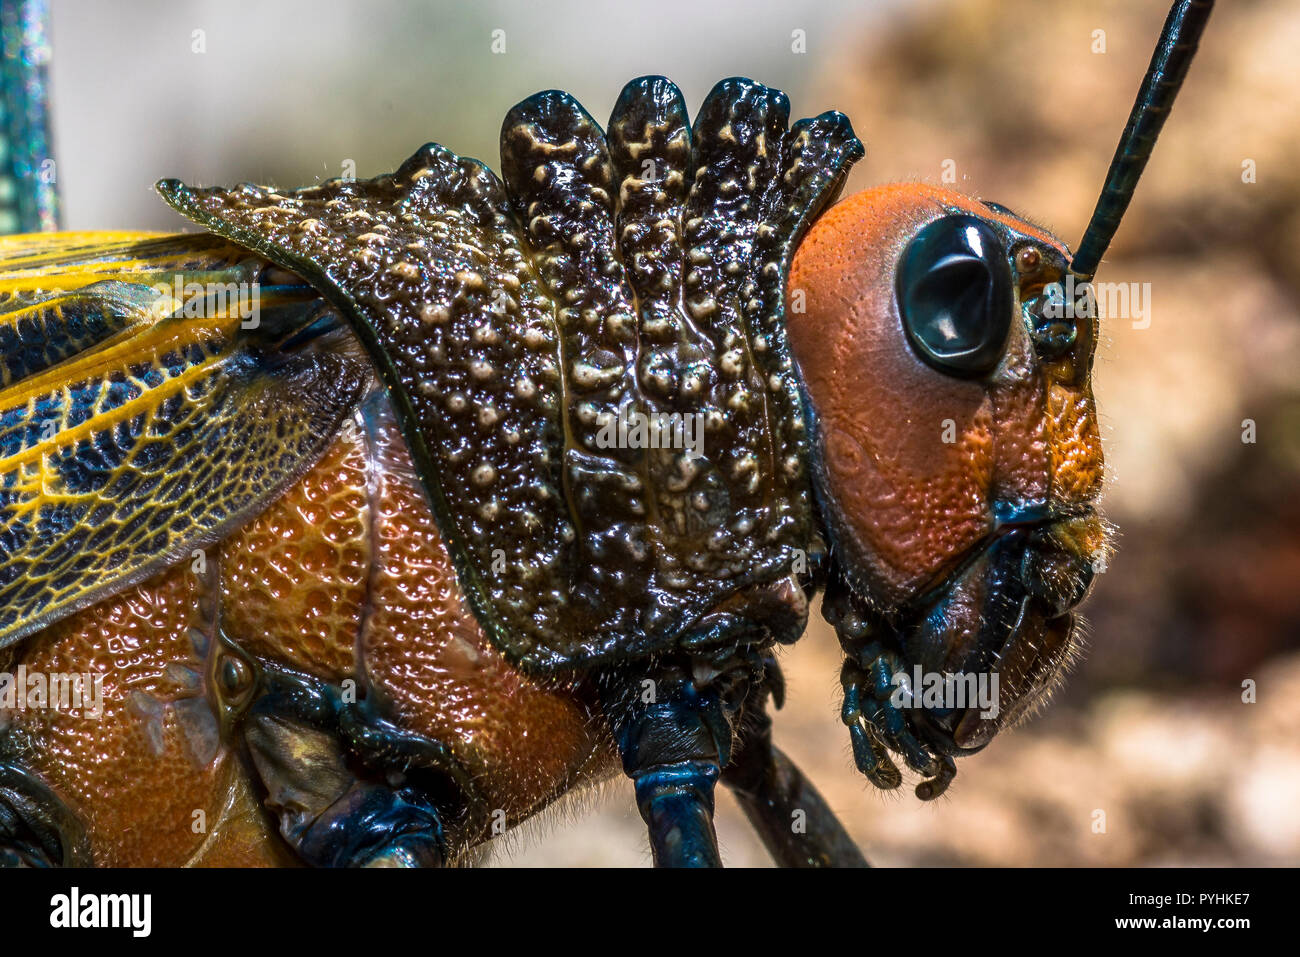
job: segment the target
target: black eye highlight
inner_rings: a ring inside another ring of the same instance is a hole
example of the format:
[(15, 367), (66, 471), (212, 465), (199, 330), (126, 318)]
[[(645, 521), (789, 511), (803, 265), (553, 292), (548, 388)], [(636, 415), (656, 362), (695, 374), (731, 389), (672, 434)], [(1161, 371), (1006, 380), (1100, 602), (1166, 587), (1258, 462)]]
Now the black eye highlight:
[(924, 227), (905, 248), (897, 274), (897, 293), (904, 326), (914, 348), (927, 363), (953, 376), (971, 377), (989, 373), (1000, 360), (1010, 328), (1013, 298), (1011, 272), (1005, 247), (995, 230), (982, 219), (968, 215), (948, 215)]

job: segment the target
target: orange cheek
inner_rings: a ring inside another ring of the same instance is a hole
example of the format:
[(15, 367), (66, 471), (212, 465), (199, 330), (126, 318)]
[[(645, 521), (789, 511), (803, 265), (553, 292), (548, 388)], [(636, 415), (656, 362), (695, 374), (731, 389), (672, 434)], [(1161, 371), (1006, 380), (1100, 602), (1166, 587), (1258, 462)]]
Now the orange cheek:
[(1009, 347), (1010, 357), (995, 383), (989, 389), (996, 422), (996, 478), (989, 492), (994, 500), (1026, 507), (1045, 504), (1048, 496), (1048, 444), (1044, 422), (1046, 403), (1045, 387), (1027, 335), (1021, 329), (1013, 329)]
[(1094, 501), (1101, 493), (1103, 474), (1103, 455), (1096, 414), (1095, 402), (1090, 387), (1079, 388), (1053, 383), (1048, 392), (1048, 429), (1051, 437), (1052, 505), (1069, 510)]
[[(951, 557), (961, 554), (986, 534), (991, 519), (984, 502), (992, 472), (993, 444), (987, 408), (981, 407), (963, 423), (952, 444), (941, 443), (938, 420), (921, 432), (884, 428), (870, 429), (861, 422), (823, 422), (825, 466), (835, 488), (834, 506), (849, 533), (840, 543), (858, 554), (850, 555), (868, 587), (889, 605), (901, 602), (923, 587)], [(836, 476), (853, 475), (852, 482), (837, 481)]]

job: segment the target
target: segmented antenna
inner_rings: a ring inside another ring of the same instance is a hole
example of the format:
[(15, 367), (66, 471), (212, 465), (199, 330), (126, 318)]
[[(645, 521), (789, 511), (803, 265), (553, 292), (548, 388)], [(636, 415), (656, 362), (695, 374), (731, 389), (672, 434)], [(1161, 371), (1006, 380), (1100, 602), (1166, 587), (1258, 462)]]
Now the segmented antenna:
[(58, 229), (57, 192), (51, 150), (47, 69), (50, 59), (47, 0), (0, 0), (0, 233), (47, 231)]
[(1102, 192), (1071, 264), (1071, 272), (1084, 279), (1092, 278), (1119, 225), (1196, 51), (1198, 42), (1214, 5), (1213, 0), (1180, 0), (1172, 6), (1107, 174)]

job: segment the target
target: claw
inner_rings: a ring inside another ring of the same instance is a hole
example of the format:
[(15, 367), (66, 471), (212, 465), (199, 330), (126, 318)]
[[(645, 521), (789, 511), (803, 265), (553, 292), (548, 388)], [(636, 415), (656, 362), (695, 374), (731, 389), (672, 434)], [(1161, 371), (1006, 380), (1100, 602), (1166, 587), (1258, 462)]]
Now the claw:
[[(927, 777), (934, 777), (940, 773), (940, 765), (936, 756), (920, 743), (905, 722), (899, 715), (902, 728), (892, 732), (888, 739), (891, 749), (902, 755), (907, 765), (914, 771)], [(898, 715), (898, 711), (890, 711), (890, 717)]]
[(856, 765), (872, 784), (883, 790), (891, 790), (901, 786), (901, 775), (896, 766), (889, 757), (883, 745), (879, 740), (872, 725), (860, 721), (850, 726), (850, 736)]
[(897, 788), (901, 783), (901, 774), (887, 752), (892, 751), (901, 756), (909, 768), (926, 778), (917, 788), (917, 796), (924, 800), (930, 800), (945, 792), (955, 773), (955, 765), (950, 758), (939, 756), (919, 738), (907, 712), (893, 701), (896, 690), (893, 677), (902, 667), (895, 654), (876, 646), (844, 661), (841, 673), (841, 681), (845, 694), (841, 717), (849, 728), (856, 765), (872, 783), (883, 789)]
[(937, 772), (933, 778), (919, 783), (914, 791), (919, 800), (928, 801), (936, 799), (945, 792), (956, 774), (956, 767), (952, 757), (944, 756), (940, 759)]

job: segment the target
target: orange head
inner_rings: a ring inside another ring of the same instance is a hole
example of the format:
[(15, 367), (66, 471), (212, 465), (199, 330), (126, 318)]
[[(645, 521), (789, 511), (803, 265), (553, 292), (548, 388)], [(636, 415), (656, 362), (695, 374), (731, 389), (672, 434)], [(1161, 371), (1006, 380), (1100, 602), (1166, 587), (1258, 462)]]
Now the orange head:
[(846, 615), (891, 647), (910, 679), (915, 664), (928, 673), (998, 671), (999, 718), (980, 718), (955, 707), (935, 709), (928, 715), (951, 754), (978, 747), (1047, 687), (1069, 657), (1074, 627), (1070, 609), (1083, 597), (1105, 545), (1103, 525), (1095, 510), (1102, 479), (1102, 453), (1089, 374), (1096, 340), (1095, 318), (1055, 319), (1070, 265), (1066, 248), (1053, 236), (1003, 210), (951, 191), (907, 183), (861, 192), (829, 210), (813, 227), (795, 255), (790, 276), (789, 336), (814, 426), (816, 488), (843, 595), (832, 587), (827, 606), (845, 638)]
[(1002, 207), (921, 183), (887, 186), (860, 193), (826, 211), (805, 236), (790, 266), (787, 326), (813, 442), (813, 481), (832, 559), (824, 609), (847, 651), (844, 711), (859, 767), (880, 787), (896, 787), (902, 779), (886, 751), (895, 751), (927, 779), (916, 790), (923, 799), (940, 795), (956, 772), (952, 757), (974, 751), (1041, 699), (1065, 668), (1076, 642), (1075, 606), (1083, 599), (1107, 547), (1105, 527), (1096, 510), (1104, 467), (1090, 375), (1098, 335), (1090, 282), (1119, 223), (1187, 69), (1211, 10), (1212, 0), (1176, 0), (1170, 12), (1093, 214), (1073, 259), (1060, 240)]

